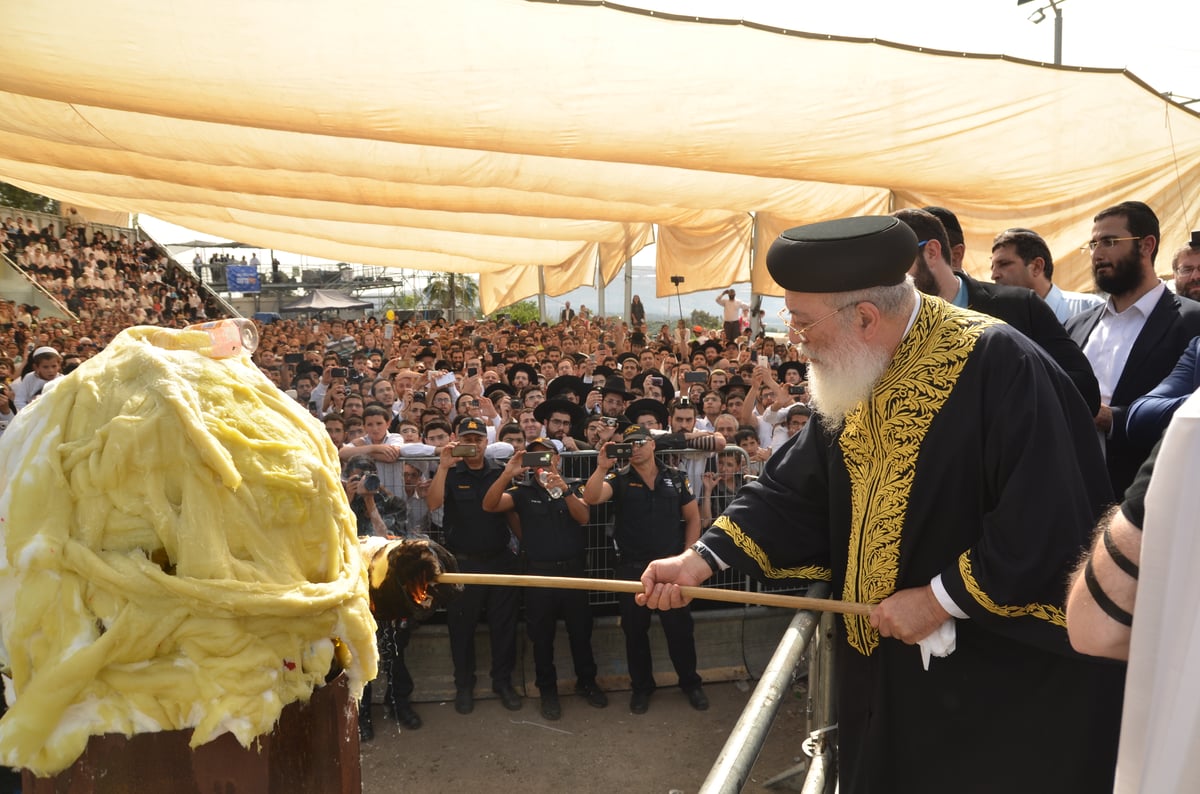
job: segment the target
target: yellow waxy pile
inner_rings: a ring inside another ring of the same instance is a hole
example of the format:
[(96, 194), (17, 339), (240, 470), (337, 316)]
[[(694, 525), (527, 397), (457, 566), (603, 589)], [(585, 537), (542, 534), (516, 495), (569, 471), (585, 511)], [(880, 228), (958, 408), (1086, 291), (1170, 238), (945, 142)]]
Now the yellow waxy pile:
[(49, 776), (73, 764), (91, 735), (194, 728), (193, 747), (229, 730), (244, 745), (271, 729), (285, 704), (307, 699), (330, 671), (338, 639), (354, 697), (377, 671), (374, 629), (354, 521), (339, 481), (336, 452), (320, 424), (260, 374), (245, 354), (218, 360), (202, 355), (207, 334), (140, 327), (123, 331), (105, 351), (56, 384), (16, 417), (0, 440), (0, 656), (11, 671), (10, 711), (0, 723), (0, 762)]

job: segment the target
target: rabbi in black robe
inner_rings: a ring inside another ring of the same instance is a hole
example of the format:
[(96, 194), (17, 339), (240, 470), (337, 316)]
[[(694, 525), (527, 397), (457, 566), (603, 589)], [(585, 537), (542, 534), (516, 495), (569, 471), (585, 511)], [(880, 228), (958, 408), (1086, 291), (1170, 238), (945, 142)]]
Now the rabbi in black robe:
[[(793, 340), (809, 360), (815, 420), (771, 457), (760, 480), (747, 486), (700, 541), (682, 555), (653, 562), (642, 577), (646, 606), (663, 609), (686, 603), (675, 584), (696, 584), (729, 565), (765, 581), (830, 579), (835, 597), (874, 605), (871, 615), (838, 619), (837, 682), (839, 773), (842, 792), (1111, 792), (1125, 668), (1078, 655), (1069, 648), (1062, 605), (1066, 577), (1112, 495), (1088, 410), (1069, 378), (1036, 345), (1000, 321), (918, 293), (904, 277), (920, 245), (910, 229), (887, 218), (853, 218), (791, 229), (783, 234), (768, 253), (768, 269), (785, 291)], [(919, 641), (954, 640), (953, 652), (923, 662)]]

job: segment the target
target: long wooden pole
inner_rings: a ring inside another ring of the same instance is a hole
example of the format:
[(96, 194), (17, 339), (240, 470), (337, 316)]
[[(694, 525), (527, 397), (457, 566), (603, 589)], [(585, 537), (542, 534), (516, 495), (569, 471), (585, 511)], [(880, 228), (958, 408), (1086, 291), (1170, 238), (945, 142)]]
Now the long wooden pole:
[[(777, 606), (786, 608), (868, 616), (871, 610), (870, 604), (770, 593), (747, 592), (694, 586), (680, 586), (681, 594), (690, 599), (700, 599), (763, 606)], [(443, 573), (436, 578), (439, 583), (452, 584), (514, 586), (590, 590), (612, 592), (641, 593), (644, 589), (640, 581), (530, 575)]]

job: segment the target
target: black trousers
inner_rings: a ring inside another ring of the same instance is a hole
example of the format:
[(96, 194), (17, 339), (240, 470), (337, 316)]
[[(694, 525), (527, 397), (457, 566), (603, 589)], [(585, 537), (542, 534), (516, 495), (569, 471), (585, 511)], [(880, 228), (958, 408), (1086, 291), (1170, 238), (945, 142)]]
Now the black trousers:
[[(527, 633), (533, 647), (536, 685), (540, 691), (556, 691), (558, 678), (554, 658), (554, 643), (558, 618), (564, 619), (576, 677), (578, 684), (594, 684), (597, 668), (591, 644), (593, 619), (587, 591), (543, 588), (528, 588), (524, 590)], [(584, 572), (583, 561), (564, 565), (528, 564), (529, 574), (582, 577)]]
[[(633, 692), (650, 693), (656, 689), (649, 635), (653, 610), (636, 604), (633, 594), (619, 593), (617, 597), (622, 630), (625, 638), (627, 662)], [(697, 672), (697, 657), (694, 639), (694, 623), (690, 607), (657, 612), (667, 641), (668, 652), (679, 680), (679, 687), (686, 691), (699, 687), (703, 681)], [(646, 562), (619, 563), (615, 577), (625, 580), (638, 580), (646, 566)]]
[(377, 636), (381, 665), (387, 676), (387, 688), (385, 694), (385, 701), (394, 707), (398, 703), (407, 703), (410, 699), (415, 685), (405, 662), (404, 653), (411, 635), (411, 628), (408, 621), (387, 621), (380, 625)]
[(740, 324), (736, 319), (735, 321), (723, 323), (723, 330), (726, 343), (730, 344), (734, 343), (740, 334)]
[[(493, 687), (511, 684), (516, 660), (516, 631), (520, 592), (518, 588), (487, 585), (467, 585), (459, 596), (452, 600), (447, 609), (447, 620), (456, 688), (473, 690), (476, 681), (475, 630), (481, 616), (486, 612), (489, 629), (492, 662), (490, 673)], [(456, 555), (461, 573), (485, 573), (514, 574), (518, 573), (517, 558), (506, 550), (496, 556), (486, 560), (470, 555)]]
[[(380, 660), (380, 670), (388, 677), (384, 697), (386, 705), (394, 712), (400, 703), (408, 703), (414, 688), (414, 682), (404, 660), (404, 651), (408, 644), (411, 632), (408, 621), (384, 621), (379, 623), (376, 637)], [(372, 698), (372, 685), (369, 681), (365, 686), (360, 703), (360, 720), (369, 723)]]

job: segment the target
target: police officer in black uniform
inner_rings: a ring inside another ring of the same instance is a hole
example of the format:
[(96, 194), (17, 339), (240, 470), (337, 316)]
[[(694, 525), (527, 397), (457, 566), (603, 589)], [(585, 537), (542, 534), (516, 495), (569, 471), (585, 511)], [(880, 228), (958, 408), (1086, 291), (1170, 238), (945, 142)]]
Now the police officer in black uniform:
[[(462, 573), (517, 574), (517, 558), (509, 548), (510, 530), (504, 514), (486, 512), (482, 505), (484, 495), (500, 475), (502, 468), (485, 458), (487, 439), (486, 425), (475, 417), (465, 417), (458, 422), (456, 437), (441, 450), (438, 470), (431, 483), (426, 499), (431, 512), (444, 506), (443, 527), (446, 548), (455, 555)], [(486, 609), (490, 634), (492, 688), (507, 709), (515, 711), (521, 708), (521, 699), (511, 685), (516, 656), (516, 627), (520, 592), (517, 588), (491, 585), (467, 585), (446, 610), (456, 689), (455, 708), (461, 714), (471, 713), (474, 706), (475, 665), (474, 636), (480, 613)]]
[[(632, 425), (623, 433), (622, 440), (634, 445), (629, 467), (612, 471), (617, 462), (610, 454), (613, 441), (606, 444), (598, 455), (596, 470), (588, 480), (583, 494), (585, 503), (595, 505), (612, 499), (616, 512), (613, 538), (618, 552), (617, 579), (638, 580), (647, 563), (670, 549), (672, 555), (680, 553), (698, 539), (700, 532), (699, 510), (686, 478), (681, 471), (658, 463), (654, 457), (655, 443), (647, 430), (639, 425)], [(636, 714), (646, 713), (655, 685), (649, 638), (652, 611), (636, 604), (633, 594), (620, 593), (618, 602), (632, 688), (630, 711)], [(689, 610), (671, 610), (659, 613), (670, 656), (682, 689), (694, 709), (706, 710), (709, 704), (698, 675), (692, 615)]]
[[(580, 485), (567, 483), (559, 474), (559, 455), (553, 442), (543, 436), (527, 443), (525, 451), (515, 453), (483, 499), (484, 510), (497, 512), (514, 511), (520, 520), (522, 554), (527, 572), (535, 575), (584, 577), (587, 549), (587, 530), (590, 510), (579, 495)], [(524, 591), (526, 627), (534, 652), (536, 683), (539, 690), (541, 715), (550, 721), (561, 717), (554, 653), (556, 626), (559, 616), (565, 621), (576, 677), (575, 691), (596, 707), (607, 706), (607, 697), (595, 682), (597, 668), (591, 644), (593, 622), (587, 591), (571, 589), (528, 588)], [(531, 458), (539, 453), (550, 454), (550, 462), (535, 468), (529, 465)]]

